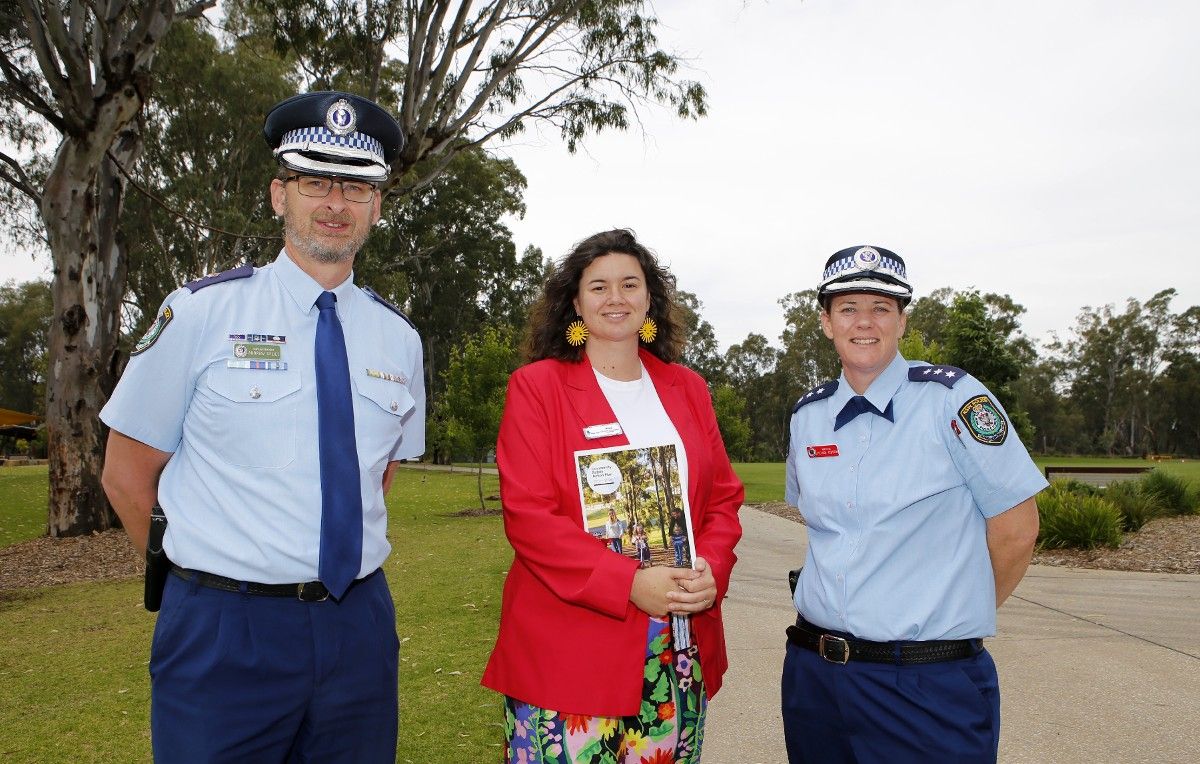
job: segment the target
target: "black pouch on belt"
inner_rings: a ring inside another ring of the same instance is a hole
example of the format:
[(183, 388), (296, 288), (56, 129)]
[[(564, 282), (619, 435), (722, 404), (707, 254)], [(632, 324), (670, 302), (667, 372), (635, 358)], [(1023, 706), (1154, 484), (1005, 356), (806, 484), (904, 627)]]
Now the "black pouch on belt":
[(162, 547), (168, 520), (160, 507), (155, 505), (151, 510), (150, 527), (147, 541), (144, 595), (144, 606), (148, 612), (157, 612), (160, 608), (165, 584), (171, 568), (171, 563)]

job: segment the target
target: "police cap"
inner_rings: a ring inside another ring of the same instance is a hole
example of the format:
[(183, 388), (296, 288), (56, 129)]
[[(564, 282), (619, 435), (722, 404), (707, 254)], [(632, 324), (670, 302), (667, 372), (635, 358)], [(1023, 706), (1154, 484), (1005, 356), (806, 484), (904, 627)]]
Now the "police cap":
[(298, 172), (315, 175), (354, 178), (375, 182), (386, 181), (390, 171), (389, 166), (403, 148), (403, 135), (397, 121), (378, 104), (357, 95), (336, 91), (316, 91), (295, 96), (276, 104), (267, 115), (262, 133), (280, 164)]
[(827, 261), (817, 295), (818, 302), (824, 305), (827, 299), (837, 294), (850, 292), (878, 294), (895, 298), (902, 309), (912, 300), (912, 288), (907, 279), (905, 263), (900, 256), (882, 247), (861, 245), (837, 251)]

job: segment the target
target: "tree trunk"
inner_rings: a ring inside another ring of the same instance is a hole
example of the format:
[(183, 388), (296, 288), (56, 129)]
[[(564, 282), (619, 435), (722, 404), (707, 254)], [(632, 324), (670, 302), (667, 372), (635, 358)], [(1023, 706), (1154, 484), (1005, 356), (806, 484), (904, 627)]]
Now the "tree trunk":
[(480, 452), (477, 456), (477, 485), (481, 511), (486, 511), (486, 507), (484, 498), (484, 494), (482, 486), (482, 472), (484, 460), (487, 452)]
[[(60, 147), (43, 197), (42, 210), (53, 260), (53, 318), (50, 330), (46, 412), (48, 434), (49, 486), (48, 532), (50, 536), (77, 536), (119, 526), (119, 521), (109, 505), (100, 485), (106, 429), (98, 417), (118, 378), (121, 297), (126, 283), (126, 264), (117, 226), (125, 189), (125, 179), (104, 152), (108, 142), (67, 137)], [(141, 148), (140, 136), (132, 129), (125, 129), (112, 144), (111, 152), (125, 167), (131, 166)]]

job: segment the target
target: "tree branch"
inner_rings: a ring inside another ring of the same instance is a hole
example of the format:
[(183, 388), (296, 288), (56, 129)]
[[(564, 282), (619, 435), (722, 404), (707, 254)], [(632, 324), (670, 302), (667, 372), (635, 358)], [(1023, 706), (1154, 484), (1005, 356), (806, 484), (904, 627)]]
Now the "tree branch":
[(267, 236), (234, 232), (223, 229), (201, 222), (174, 208), (139, 183), (126, 169), (111, 152), (106, 152), (107, 157), (134, 188), (144, 196), (169, 214), (187, 223), (207, 231), (240, 239), (250, 239), (272, 241), (278, 241), (283, 237), (279, 235)]
[(41, 195), (33, 186), (24, 170), (16, 160), (4, 152), (0, 152), (0, 161), (11, 169), (0, 166), (0, 177), (16, 189), (23, 193), (36, 203), (41, 203)]

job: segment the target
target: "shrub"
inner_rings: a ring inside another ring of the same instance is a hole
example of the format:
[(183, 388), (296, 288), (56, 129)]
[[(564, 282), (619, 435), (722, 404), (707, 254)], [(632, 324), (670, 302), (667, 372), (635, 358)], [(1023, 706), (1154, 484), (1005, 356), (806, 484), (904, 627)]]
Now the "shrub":
[(1080, 496), (1096, 496), (1101, 494), (1103, 489), (1074, 478), (1060, 478), (1052, 481), (1051, 485), (1052, 489)]
[(1089, 549), (1099, 546), (1117, 547), (1122, 539), (1122, 517), (1120, 511), (1110, 502), (1098, 496), (1082, 496), (1055, 485), (1038, 496), (1040, 519), (1038, 546), (1045, 548), (1060, 548), (1069, 547)]
[(1166, 511), (1156, 496), (1144, 492), (1141, 480), (1137, 481), (1125, 481), (1110, 484), (1104, 491), (1102, 495), (1105, 500), (1113, 504), (1121, 514), (1123, 525), (1126, 531), (1138, 531), (1149, 521), (1165, 515)]
[(1140, 480), (1142, 492), (1149, 496), (1153, 496), (1163, 508), (1164, 512), (1171, 515), (1184, 515), (1197, 513), (1196, 498), (1189, 489), (1187, 482), (1180, 478), (1155, 469)]

